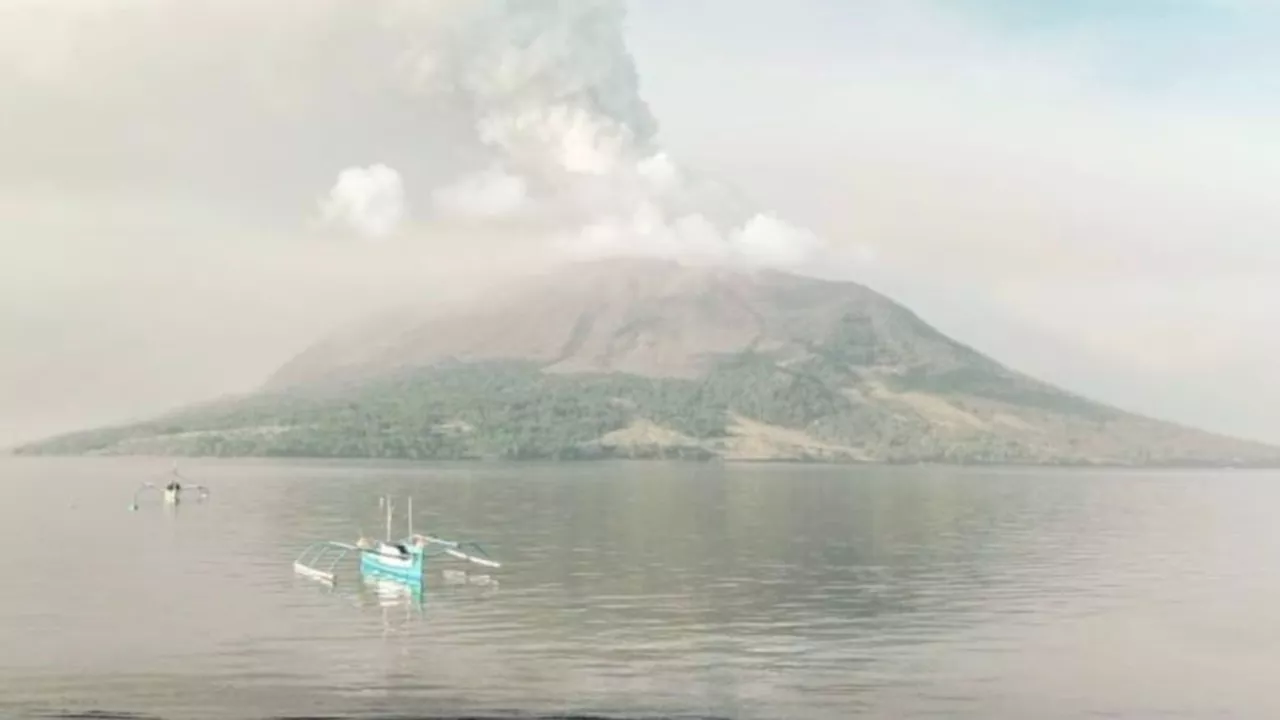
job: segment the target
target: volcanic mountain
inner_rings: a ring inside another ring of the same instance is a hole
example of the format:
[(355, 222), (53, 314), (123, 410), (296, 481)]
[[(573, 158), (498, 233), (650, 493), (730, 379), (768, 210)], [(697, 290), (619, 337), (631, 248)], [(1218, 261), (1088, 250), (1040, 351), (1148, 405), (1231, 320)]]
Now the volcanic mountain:
[(1021, 374), (944, 335), (892, 300), (856, 283), (825, 281), (778, 272), (694, 266), (654, 260), (611, 260), (569, 265), (524, 282), (462, 311), (397, 313), (326, 338), (280, 368), (259, 393), (182, 410), (154, 421), (69, 435), (21, 448), (26, 453), (121, 453), (414, 458), (538, 458), (661, 457), (854, 462), (910, 462), (1157, 465), (1271, 465), (1280, 461), (1280, 449), (1165, 423), (1105, 406)]

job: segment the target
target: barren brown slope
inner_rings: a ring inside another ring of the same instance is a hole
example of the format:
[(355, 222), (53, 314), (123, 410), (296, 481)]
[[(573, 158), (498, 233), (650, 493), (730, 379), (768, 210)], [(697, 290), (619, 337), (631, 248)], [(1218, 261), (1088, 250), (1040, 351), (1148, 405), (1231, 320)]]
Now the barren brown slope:
[(865, 364), (926, 364), (936, 369), (975, 365), (997, 367), (981, 355), (941, 335), (900, 305), (859, 284), (817, 280), (771, 271), (750, 272), (714, 267), (690, 267), (664, 261), (627, 259), (578, 264), (519, 284), (472, 311), (407, 321), (403, 316), (326, 339), (281, 368), (267, 383), (272, 388), (311, 384), (337, 378), (377, 375), (393, 369), (430, 366), (446, 361), (525, 360), (537, 362), (552, 372), (619, 372), (651, 377), (698, 377), (719, 358), (748, 350), (773, 354), (784, 360), (802, 357), (839, 333), (855, 333), (863, 344)]

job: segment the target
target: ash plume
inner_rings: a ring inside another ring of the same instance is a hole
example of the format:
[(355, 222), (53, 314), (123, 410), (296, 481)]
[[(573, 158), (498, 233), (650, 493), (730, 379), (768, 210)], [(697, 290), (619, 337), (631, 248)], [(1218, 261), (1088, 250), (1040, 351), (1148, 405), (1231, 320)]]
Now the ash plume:
[[(31, 11), (0, 11), (0, 74), (21, 96), (19, 106), (45, 109), (71, 145), (64, 156), (103, 163), (83, 181), (113, 188), (124, 174), (150, 189), (172, 190), (174, 177), (188, 177), (197, 201), (230, 205), (229, 212), (315, 216), (314, 197), (327, 193), (320, 209), (322, 224), (371, 239), (397, 235), (447, 240), (451, 221), (489, 222), (505, 231), (516, 227), (568, 254), (640, 254), (752, 264), (801, 265), (824, 245), (811, 234), (751, 205), (726, 185), (703, 178), (665, 151), (626, 40), (627, 5), (621, 0), (312, 0), (302, 4), (273, 0), (61, 0)], [(31, 153), (12, 164), (41, 168), (42, 155)], [(146, 122), (140, 122), (135, 98), (148, 98)]]
[(399, 24), (408, 17), (424, 24), (408, 35), (409, 48), (401, 63), (415, 92), (445, 96), (470, 112), (476, 140), (503, 169), (482, 171), (436, 193), (437, 205), (492, 216), (517, 211), (529, 201), (562, 218), (566, 229), (556, 238), (556, 247), (574, 254), (636, 254), (755, 265), (801, 266), (824, 246), (817, 237), (768, 213), (756, 212), (729, 188), (697, 177), (677, 163), (657, 142), (657, 123), (641, 95), (637, 68), (625, 44), (625, 4), (620, 0), (563, 0), (536, 2), (455, 0), (451, 2), (397, 2), (390, 7)]

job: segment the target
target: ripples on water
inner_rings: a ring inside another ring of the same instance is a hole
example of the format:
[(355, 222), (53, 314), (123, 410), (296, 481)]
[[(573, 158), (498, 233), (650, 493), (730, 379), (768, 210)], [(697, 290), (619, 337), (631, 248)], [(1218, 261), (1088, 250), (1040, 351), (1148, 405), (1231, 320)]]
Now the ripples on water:
[[(209, 503), (169, 509), (154, 502), (131, 514), (126, 506), (137, 483), (167, 470), (164, 461), (15, 461), (0, 463), (0, 536), (22, 551), (0, 554), (0, 710), (57, 717), (658, 717), (823, 718), (871, 717), (1074, 718), (1096, 713), (1120, 717), (1280, 717), (1270, 675), (1280, 659), (1276, 552), (1280, 543), (1268, 510), (1276, 495), (1272, 476), (1259, 474), (1115, 473), (662, 465), (450, 466), (194, 463), (184, 471), (214, 489)], [(481, 540), (505, 565), (487, 576), (445, 574), (436, 566), (421, 597), (366, 585), (350, 572), (331, 590), (291, 574), (292, 559), (308, 542), (382, 532), (378, 495), (415, 495), (416, 529)]]

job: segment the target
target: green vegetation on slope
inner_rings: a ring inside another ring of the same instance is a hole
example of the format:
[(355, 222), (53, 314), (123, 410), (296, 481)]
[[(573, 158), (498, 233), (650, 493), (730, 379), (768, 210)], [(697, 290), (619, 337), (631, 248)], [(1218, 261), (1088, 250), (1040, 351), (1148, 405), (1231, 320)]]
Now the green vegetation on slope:
[(730, 412), (742, 412), (785, 425), (800, 424), (842, 410), (828, 392), (801, 379), (788, 384), (762, 382), (766, 365), (745, 359), (703, 380), (645, 378), (619, 374), (547, 374), (533, 364), (513, 362), (471, 364), (418, 371), (319, 396), (296, 393), (274, 394), (182, 412), (151, 422), (70, 435), (20, 449), (20, 453), (69, 453), (133, 451), (222, 456), (286, 456), (404, 458), (570, 458), (606, 454), (596, 441), (643, 418), (688, 437), (706, 440), (725, 437)]

